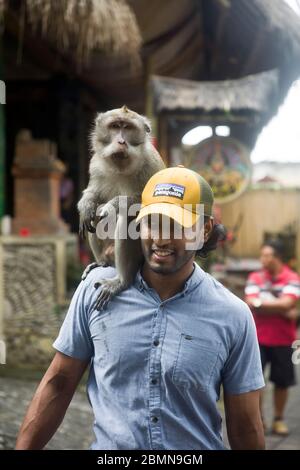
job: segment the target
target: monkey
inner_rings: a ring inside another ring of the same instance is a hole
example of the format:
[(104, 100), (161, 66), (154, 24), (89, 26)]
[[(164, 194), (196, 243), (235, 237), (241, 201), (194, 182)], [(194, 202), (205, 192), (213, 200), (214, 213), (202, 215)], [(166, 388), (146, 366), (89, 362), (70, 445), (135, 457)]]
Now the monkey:
[[(116, 235), (124, 230), (124, 224), (128, 225), (128, 218), (119, 214), (121, 196), (126, 198), (128, 208), (131, 204), (140, 203), (142, 190), (149, 179), (153, 174), (166, 167), (163, 160), (151, 142), (151, 128), (150, 121), (145, 117), (131, 110), (125, 105), (121, 108), (111, 110), (97, 115), (94, 128), (90, 137), (91, 147), (93, 152), (89, 166), (89, 182), (77, 205), (80, 217), (79, 232), (84, 238), (87, 234), (90, 247), (96, 260), (90, 267), (100, 266), (115, 265), (117, 273), (115, 277), (110, 279), (102, 279), (95, 283), (95, 288), (103, 286), (94, 307), (99, 310), (104, 309), (110, 299), (128, 287), (133, 281), (143, 258), (140, 239), (133, 240), (128, 237), (122, 240)], [(118, 214), (114, 240), (103, 240), (97, 237), (95, 224), (106, 218), (113, 207)], [(104, 203), (104, 205), (98, 214), (97, 208)], [(115, 243), (112, 257), (112, 243)]]

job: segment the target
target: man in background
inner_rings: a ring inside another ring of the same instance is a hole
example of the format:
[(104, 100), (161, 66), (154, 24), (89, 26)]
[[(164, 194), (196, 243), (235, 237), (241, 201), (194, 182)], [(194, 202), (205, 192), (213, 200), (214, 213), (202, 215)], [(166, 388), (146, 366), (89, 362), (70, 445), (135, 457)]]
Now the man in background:
[(252, 310), (256, 324), (263, 370), (269, 362), (271, 367), (270, 379), (274, 384), (274, 418), (272, 428), (272, 432), (279, 435), (287, 435), (289, 431), (284, 419), (284, 412), (288, 398), (288, 388), (295, 384), (295, 374), (292, 359), (293, 350), (291, 346), (296, 338), (296, 322), (297, 312), (295, 307), (300, 295), (300, 284), (298, 274), (290, 269), (283, 261), (283, 245), (278, 241), (265, 242), (261, 249), (261, 255), (262, 271), (254, 272), (249, 276), (245, 291), (246, 297), (246, 302)]

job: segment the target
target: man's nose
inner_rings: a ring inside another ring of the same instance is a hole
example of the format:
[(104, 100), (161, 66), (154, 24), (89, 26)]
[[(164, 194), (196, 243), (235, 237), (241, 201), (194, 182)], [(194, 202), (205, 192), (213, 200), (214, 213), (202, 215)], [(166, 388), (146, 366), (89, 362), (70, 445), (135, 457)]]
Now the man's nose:
[(169, 237), (163, 236), (163, 234), (159, 233), (154, 233), (153, 236), (153, 240), (154, 244), (160, 247), (164, 246), (170, 243), (170, 241), (171, 241)]

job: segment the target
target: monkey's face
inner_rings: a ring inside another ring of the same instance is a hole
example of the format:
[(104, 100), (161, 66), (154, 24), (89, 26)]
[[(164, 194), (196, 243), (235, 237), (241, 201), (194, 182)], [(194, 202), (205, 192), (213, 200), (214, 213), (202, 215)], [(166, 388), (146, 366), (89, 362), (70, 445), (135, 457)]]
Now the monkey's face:
[(105, 170), (111, 173), (133, 174), (141, 168), (144, 162), (143, 155), (143, 151), (146, 145), (151, 145), (149, 138), (150, 128), (147, 119), (123, 107), (119, 110), (113, 110), (98, 116), (95, 131), (93, 137), (93, 146), (96, 154)]

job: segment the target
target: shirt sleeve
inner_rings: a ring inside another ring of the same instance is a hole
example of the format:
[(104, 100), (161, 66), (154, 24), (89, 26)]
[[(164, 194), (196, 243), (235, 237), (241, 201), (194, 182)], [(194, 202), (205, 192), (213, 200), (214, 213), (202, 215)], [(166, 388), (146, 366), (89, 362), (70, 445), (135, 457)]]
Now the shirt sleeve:
[(297, 274), (295, 274), (283, 288), (282, 291), (282, 296), (287, 295), (294, 298), (298, 300), (300, 297), (300, 280)]
[(246, 296), (259, 297), (260, 293), (260, 287), (256, 279), (256, 277), (255, 273), (253, 273), (249, 275), (246, 285), (245, 290), (245, 294)]
[(90, 359), (93, 355), (93, 346), (88, 321), (89, 303), (89, 293), (88, 284), (86, 281), (82, 281), (79, 285), (71, 301), (68, 311), (57, 338), (53, 343), (53, 347), (58, 351), (69, 356), (79, 359), (84, 360)]
[(250, 310), (245, 304), (245, 318), (240, 333), (236, 335), (236, 339), (233, 345), (223, 368), (222, 374), (224, 391), (230, 394), (239, 394), (257, 390), (265, 386), (264, 378), (261, 363), (260, 353), (255, 324)]

